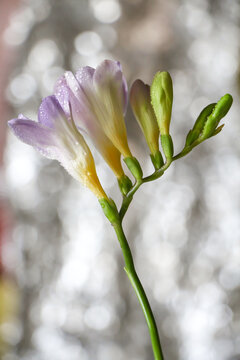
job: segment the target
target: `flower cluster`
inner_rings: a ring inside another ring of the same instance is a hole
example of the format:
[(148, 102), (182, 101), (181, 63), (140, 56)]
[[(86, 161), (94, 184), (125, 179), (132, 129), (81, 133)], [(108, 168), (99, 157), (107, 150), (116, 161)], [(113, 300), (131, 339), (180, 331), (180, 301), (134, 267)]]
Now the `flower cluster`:
[[(93, 156), (84, 138), (84, 133), (90, 138), (117, 178), (121, 190), (124, 195), (128, 194), (132, 187), (131, 181), (124, 173), (121, 162), (121, 155), (137, 182), (141, 180), (143, 175), (138, 161), (132, 154), (129, 148), (124, 117), (126, 111), (128, 95), (127, 83), (123, 75), (120, 63), (115, 61), (105, 60), (95, 69), (87, 66), (79, 69), (75, 75), (71, 72), (67, 72), (56, 82), (54, 94), (43, 99), (39, 109), (37, 122), (31, 120), (20, 114), (17, 119), (10, 120), (8, 124), (18, 138), (36, 149), (46, 157), (58, 160), (71, 175), (89, 188), (96, 195), (99, 200), (108, 198), (101, 185), (96, 172)], [(168, 72), (158, 72), (154, 77), (151, 87), (138, 80), (133, 83), (130, 93), (130, 101), (132, 109), (146, 139), (151, 155), (151, 159), (155, 168), (156, 176), (164, 165), (164, 161), (159, 148), (159, 135), (161, 140), (162, 149), (168, 164), (173, 160), (173, 143), (169, 131), (171, 117), (173, 97), (173, 89), (171, 77)], [(222, 117), (226, 115), (232, 103), (232, 97), (227, 94), (216, 104), (211, 104), (203, 110), (187, 137), (185, 147), (180, 154), (185, 154), (205, 139), (218, 133), (223, 127), (217, 127)]]

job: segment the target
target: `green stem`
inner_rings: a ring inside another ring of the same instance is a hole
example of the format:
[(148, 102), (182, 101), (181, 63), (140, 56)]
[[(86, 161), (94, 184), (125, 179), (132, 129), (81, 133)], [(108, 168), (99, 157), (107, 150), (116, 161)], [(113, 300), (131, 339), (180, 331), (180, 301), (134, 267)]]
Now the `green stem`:
[(123, 197), (123, 200), (119, 215), (120, 215), (120, 219), (122, 220), (133, 198), (133, 196), (135, 193), (143, 183), (152, 181), (162, 176), (166, 170), (171, 164), (172, 163), (172, 159), (169, 159), (160, 169), (156, 171), (151, 175), (142, 179), (138, 179), (136, 183), (126, 196)]
[(188, 146), (185, 148), (178, 154), (173, 157), (173, 161), (174, 161), (187, 155), (192, 149), (192, 147)]
[(191, 145), (185, 146), (181, 152), (173, 157), (172, 160), (174, 161), (185, 156), (192, 151), (192, 149), (198, 145), (203, 142), (203, 141), (202, 137), (199, 137), (198, 139), (194, 141)]
[(142, 180), (144, 183), (147, 182), (152, 181), (156, 179), (157, 179), (163, 175), (166, 170), (171, 164), (173, 160), (174, 159), (168, 159), (164, 165), (158, 170), (153, 173), (153, 174), (142, 179)]
[(127, 195), (128, 196), (124, 196), (123, 199), (122, 205), (119, 213), (120, 217), (121, 221), (122, 220), (133, 198), (133, 196), (138, 189), (142, 184), (143, 182), (142, 180), (138, 180), (132, 189), (131, 189)]
[(121, 221), (113, 224), (116, 233), (122, 250), (125, 262), (125, 270), (139, 300), (141, 306), (147, 322), (151, 339), (154, 356), (155, 360), (164, 360), (157, 328), (156, 324), (151, 308), (144, 290), (142, 285), (139, 279), (135, 269), (133, 259), (130, 248), (129, 246), (122, 227)]

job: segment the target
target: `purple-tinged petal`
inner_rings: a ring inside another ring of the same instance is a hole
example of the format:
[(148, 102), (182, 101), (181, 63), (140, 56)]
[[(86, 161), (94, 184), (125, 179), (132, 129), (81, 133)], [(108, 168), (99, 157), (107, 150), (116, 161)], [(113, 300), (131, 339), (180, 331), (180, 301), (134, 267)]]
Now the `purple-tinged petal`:
[(90, 85), (91, 87), (93, 83), (93, 77), (95, 70), (94, 68), (87, 66), (79, 69), (76, 73), (76, 78), (78, 81), (83, 90), (88, 89)]
[(81, 128), (88, 133), (89, 130), (92, 133), (97, 132), (96, 127), (98, 125), (93, 119), (94, 115), (91, 110), (91, 106), (90, 105), (87, 97), (83, 91), (79, 83), (75, 77), (72, 72), (66, 72), (63, 79), (59, 82), (55, 88), (55, 93), (58, 98), (59, 95), (59, 99), (62, 106), (68, 102), (68, 109), (69, 107), (69, 102), (71, 105), (72, 114), (74, 121), (79, 128)]
[(31, 120), (22, 119), (21, 117), (17, 119), (13, 119), (8, 122), (9, 126), (15, 135), (22, 141), (27, 144), (32, 146), (42, 153), (46, 157), (52, 159), (59, 159), (59, 151), (56, 144), (56, 139), (54, 131), (49, 129), (42, 125), (38, 123)]
[(125, 115), (127, 110), (128, 100), (128, 89), (127, 82), (124, 76), (123, 77), (123, 114)]
[[(78, 71), (78, 77), (85, 81), (84, 86), (85, 86), (84, 91), (80, 84), (71, 72), (65, 72), (65, 83), (61, 81), (61, 86), (66, 88), (61, 92), (68, 95), (67, 97), (71, 105), (72, 117), (78, 128), (85, 132), (92, 140), (98, 150), (109, 165), (117, 177), (122, 176), (123, 172), (120, 160), (120, 153), (106, 135), (100, 125), (91, 102), (95, 103), (94, 99), (95, 95), (93, 91), (92, 81), (91, 77), (95, 70), (89, 67), (85, 67)], [(64, 95), (60, 101), (65, 102)], [(59, 92), (55, 88), (56, 93)], [(87, 85), (86, 81), (90, 83)]]
[(41, 104), (39, 108), (38, 117), (38, 122), (47, 127), (52, 129), (56, 127), (56, 122), (59, 122), (59, 119), (64, 118), (65, 118), (66, 114), (64, 113), (63, 109), (60, 104), (56, 97), (57, 96), (52, 95), (47, 97), (43, 99)]
[(107, 86), (109, 87), (109, 90), (113, 90), (113, 87), (116, 93), (118, 102), (122, 107), (122, 111), (124, 112), (127, 105), (127, 84), (126, 80), (123, 75), (121, 65), (119, 62), (111, 60), (104, 60), (96, 69), (93, 77), (94, 81), (94, 85), (99, 89), (104, 88)]
[[(68, 97), (69, 95), (69, 89), (70, 89), (72, 93), (79, 101), (81, 100), (83, 95), (84, 95), (79, 83), (73, 73), (69, 71), (66, 71), (64, 75), (65, 79), (65, 83), (68, 89)], [(67, 91), (66, 87), (65, 86), (65, 91)]]
[(94, 73), (93, 79), (96, 86), (105, 86), (105, 84), (109, 84), (109, 82), (113, 82), (118, 86), (118, 90), (121, 91), (122, 89), (122, 71), (119, 62), (114, 61), (110, 60), (104, 60), (96, 69)]
[(48, 126), (43, 125), (43, 123), (21, 118), (12, 120), (8, 122), (9, 126), (17, 137), (24, 142), (32, 146), (44, 155), (49, 158), (58, 160), (65, 169), (76, 179), (86, 186), (100, 199), (107, 197), (100, 183), (96, 173), (95, 164), (90, 150), (82, 135), (78, 131), (73, 121), (66, 116), (60, 104), (55, 96), (50, 96), (43, 100), (39, 114), (39, 121), (45, 122)]
[(22, 114), (19, 114), (18, 117), (18, 119), (29, 120), (30, 120), (30, 119), (26, 117)]
[(70, 116), (69, 101), (70, 101), (69, 97), (69, 93), (65, 77), (64, 75), (58, 79), (55, 85), (54, 89), (54, 93), (56, 97), (67, 116)]
[(128, 102), (128, 87), (126, 79), (123, 74), (122, 69), (122, 67), (119, 61), (117, 61), (117, 66), (118, 64), (119, 69), (122, 73), (122, 90), (123, 94), (122, 92), (123, 100), (123, 111), (124, 115), (126, 114)]
[[(73, 118), (77, 126), (85, 131), (92, 137), (97, 136), (102, 130), (99, 125), (97, 120), (93, 109), (91, 103), (93, 99), (94, 94), (88, 96), (83, 90), (81, 86), (74, 75), (70, 72), (65, 72), (65, 85), (61, 85), (65, 87), (63, 92), (65, 93), (67, 98), (71, 105)], [(62, 102), (66, 101), (63, 96)]]

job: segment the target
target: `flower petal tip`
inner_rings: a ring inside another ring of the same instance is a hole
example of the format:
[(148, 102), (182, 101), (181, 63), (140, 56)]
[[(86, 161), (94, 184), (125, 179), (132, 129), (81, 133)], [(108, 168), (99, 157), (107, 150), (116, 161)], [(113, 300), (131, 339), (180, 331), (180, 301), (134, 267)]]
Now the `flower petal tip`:
[(12, 119), (7, 122), (7, 123), (10, 128), (13, 129), (15, 124), (17, 123), (15, 122), (19, 119)]
[(21, 125), (22, 120), (29, 120), (23, 116), (21, 116), (21, 114), (17, 117), (19, 118), (15, 118), (8, 121), (7, 123), (10, 129), (14, 132), (15, 132), (17, 126)]

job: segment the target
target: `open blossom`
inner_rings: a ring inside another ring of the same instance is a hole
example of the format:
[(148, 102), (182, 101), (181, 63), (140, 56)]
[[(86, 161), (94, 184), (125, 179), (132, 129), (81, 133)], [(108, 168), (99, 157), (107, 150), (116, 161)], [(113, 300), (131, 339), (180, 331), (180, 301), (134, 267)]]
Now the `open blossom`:
[(120, 153), (125, 157), (132, 156), (128, 145), (127, 138), (126, 129), (123, 116), (125, 112), (127, 104), (127, 85), (120, 66), (119, 62), (109, 60), (105, 60), (95, 69), (88, 67), (84, 67), (78, 70), (75, 77), (71, 72), (66, 72), (64, 77), (60, 78), (55, 89), (55, 93), (59, 101), (67, 112), (68, 110), (68, 100), (72, 107), (73, 115), (77, 125), (85, 130), (92, 139), (94, 143), (106, 161), (118, 177), (123, 174), (120, 161)]
[[(124, 175), (120, 159), (121, 154), (105, 134), (95, 117), (89, 110), (89, 104), (88, 100), (80, 86), (77, 80), (71, 72), (67, 72), (64, 76), (59, 79), (55, 87), (55, 94), (62, 106), (63, 106), (66, 113), (70, 114), (70, 110), (69, 105), (71, 102), (71, 107), (74, 117), (76, 124), (82, 130), (90, 137), (98, 151), (99, 151), (105, 160), (112, 169), (115, 175), (119, 178)], [(75, 93), (79, 94), (79, 96), (75, 96), (67, 84), (66, 77), (68, 81), (74, 88)], [(87, 77), (87, 70), (86, 75)]]
[(43, 100), (39, 109), (38, 118), (38, 122), (33, 121), (21, 115), (16, 119), (10, 120), (8, 123), (13, 132), (19, 139), (35, 148), (47, 158), (58, 160), (65, 169), (76, 179), (86, 186), (100, 199), (107, 198), (107, 196), (102, 188), (96, 173), (95, 164), (90, 150), (83, 137), (78, 131), (71, 115), (67, 116), (60, 104), (55, 96), (49, 96)]

